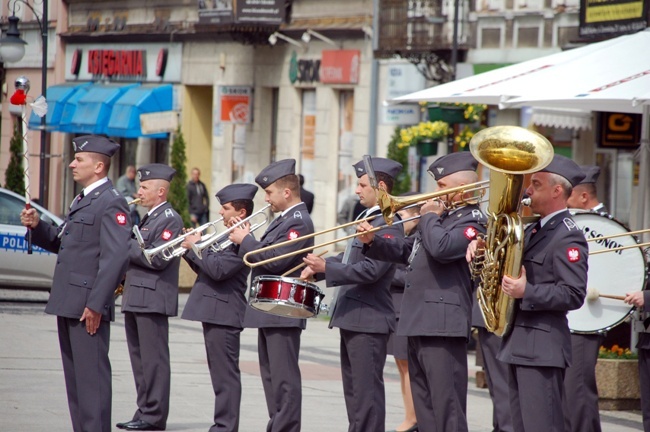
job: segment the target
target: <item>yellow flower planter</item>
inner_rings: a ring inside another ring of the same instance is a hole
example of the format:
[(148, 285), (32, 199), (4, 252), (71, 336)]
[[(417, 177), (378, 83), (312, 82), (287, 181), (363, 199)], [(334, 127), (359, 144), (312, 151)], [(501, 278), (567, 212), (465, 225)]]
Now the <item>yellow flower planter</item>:
[(602, 410), (636, 410), (640, 409), (640, 395), (638, 365), (637, 359), (607, 359), (599, 358), (596, 365), (596, 379), (599, 397), (599, 408)]

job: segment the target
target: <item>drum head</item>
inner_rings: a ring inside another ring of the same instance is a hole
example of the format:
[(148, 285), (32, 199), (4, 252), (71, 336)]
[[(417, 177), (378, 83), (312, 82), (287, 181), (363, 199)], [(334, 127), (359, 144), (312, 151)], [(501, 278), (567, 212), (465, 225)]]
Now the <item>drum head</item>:
[[(625, 246), (632, 246), (637, 244), (636, 239), (631, 235), (602, 240), (589, 241), (588, 274), (587, 288), (596, 290), (601, 294), (606, 294), (624, 296), (627, 292), (638, 291), (644, 288), (646, 273), (646, 265), (645, 258), (641, 249), (637, 247), (593, 255), (593, 252)], [(576, 333), (592, 333), (605, 332), (623, 321), (634, 309), (620, 300), (610, 299), (600, 297), (593, 300), (586, 300), (582, 307), (568, 313), (569, 328)], [(607, 217), (594, 213), (577, 213), (573, 217), (576, 223), (582, 230), (587, 240), (615, 234), (629, 233), (628, 229), (618, 222)]]

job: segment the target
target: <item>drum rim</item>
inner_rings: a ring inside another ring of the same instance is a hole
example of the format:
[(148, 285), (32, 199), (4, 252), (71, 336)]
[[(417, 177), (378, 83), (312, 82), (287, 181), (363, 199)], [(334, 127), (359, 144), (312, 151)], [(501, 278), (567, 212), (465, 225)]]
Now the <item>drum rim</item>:
[[(278, 316), (289, 318), (299, 319), (312, 317), (317, 315), (318, 311), (314, 308), (304, 304), (303, 303), (291, 302), (287, 300), (280, 300), (260, 299), (256, 297), (250, 301), (249, 300), (249, 305), (255, 309), (263, 312)], [(297, 310), (304, 310), (311, 313), (311, 315), (303, 317), (295, 317), (282, 314), (275, 313), (271, 311), (265, 310), (255, 307), (256, 303), (277, 304), (287, 306)]]
[(252, 284), (257, 284), (261, 280), (278, 281), (290, 283), (294, 283), (298, 285), (302, 285), (307, 286), (316, 290), (319, 294), (323, 293), (319, 286), (312, 282), (297, 278), (284, 276), (268, 275), (258, 275), (253, 279)]

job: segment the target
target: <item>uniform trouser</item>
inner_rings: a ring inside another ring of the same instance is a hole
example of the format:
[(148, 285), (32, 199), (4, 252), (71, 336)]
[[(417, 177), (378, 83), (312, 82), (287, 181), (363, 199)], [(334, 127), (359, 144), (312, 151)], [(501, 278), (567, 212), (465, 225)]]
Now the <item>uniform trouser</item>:
[(137, 408), (132, 420), (141, 420), (161, 428), (165, 428), (169, 412), (170, 400), (170, 382), (171, 376), (168, 334), (168, 316), (156, 313), (141, 313), (125, 312), (125, 326), (127, 343), (137, 392)]
[(409, 373), (419, 432), (468, 432), (466, 415), (468, 377), (467, 356), (467, 338), (451, 337), (417, 336), (409, 336)]
[(478, 328), (479, 342), (483, 356), (485, 370), (490, 394), (493, 404), (493, 424), (495, 432), (514, 432), (510, 410), (508, 378), (508, 365), (500, 361), (496, 358), (501, 342), (501, 338), (483, 328)]
[(564, 410), (565, 432), (601, 432), (598, 402), (598, 394), (595, 374), (595, 370), (599, 349), (603, 339), (602, 335), (594, 334), (571, 334), (572, 360), (572, 365), (566, 369), (564, 380), (565, 397)]
[(299, 432), (301, 428), (301, 408), (302, 400), (301, 377), (298, 361), (300, 346), (300, 336), (303, 329), (291, 327), (289, 328), (260, 328), (258, 332), (258, 354), (260, 365), (260, 371), (268, 410), (270, 419), (267, 425), (267, 432)]
[(383, 375), (383, 370), (386, 362), (388, 334), (378, 334), (362, 333), (340, 329), (340, 352), (343, 388), (349, 424), (348, 432), (384, 431), (385, 427), (385, 395)]
[(563, 406), (564, 392), (563, 380), (564, 376), (564, 369), (556, 367), (526, 366), (509, 364), (509, 371), (510, 403), (514, 429), (518, 432), (562, 432), (564, 428)]
[(644, 432), (650, 432), (650, 349), (640, 349), (638, 351), (638, 361), (640, 385), (641, 405), (643, 420), (643, 426)]
[(57, 317), (58, 332), (69, 407), (74, 432), (111, 432), (111, 408), (112, 398), (111, 367), (108, 354), (110, 341), (110, 323), (105, 321), (101, 322), (96, 334), (92, 336), (87, 333), (85, 322), (81, 322), (77, 319)]
[(208, 365), (215, 398), (214, 409), (214, 422), (208, 432), (233, 432), (239, 430), (239, 421), (241, 398), (241, 376), (239, 366), (240, 344), (240, 335), (242, 330), (238, 328), (207, 323), (203, 323), (203, 329)]

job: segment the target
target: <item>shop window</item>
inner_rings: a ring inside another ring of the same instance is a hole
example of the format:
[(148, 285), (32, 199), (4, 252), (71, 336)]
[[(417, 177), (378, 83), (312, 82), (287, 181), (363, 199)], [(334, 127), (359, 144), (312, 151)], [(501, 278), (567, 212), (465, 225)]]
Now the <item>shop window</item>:
[(482, 28), (481, 31), (481, 44), (480, 48), (486, 49), (487, 48), (501, 48), (501, 28)]
[(301, 139), (301, 145), (300, 152), (301, 156), (300, 167), (300, 172), (305, 178), (304, 189), (313, 190), (314, 155), (315, 151), (316, 131), (316, 91), (312, 89), (302, 91)]
[[(341, 224), (350, 221), (355, 215), (354, 210), (359, 208), (358, 201), (355, 192), (357, 182), (357, 178), (352, 165), (357, 162), (353, 157), (354, 135), (353, 131), (354, 121), (354, 91), (341, 91), (339, 94), (339, 115), (338, 160), (337, 187), (337, 204), (336, 208), (338, 213), (337, 223)], [(345, 248), (345, 243), (337, 243), (337, 249)], [(336, 237), (341, 237), (347, 233), (340, 232)]]

